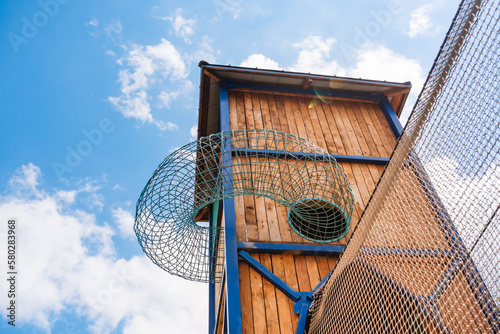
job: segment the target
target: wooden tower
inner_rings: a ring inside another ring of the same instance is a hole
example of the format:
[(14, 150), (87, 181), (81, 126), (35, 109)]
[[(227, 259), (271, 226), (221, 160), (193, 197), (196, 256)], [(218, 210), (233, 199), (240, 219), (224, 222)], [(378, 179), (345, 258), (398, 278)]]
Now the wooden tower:
[(411, 83), (395, 83), (287, 72), (214, 65), (201, 62), (200, 107), (198, 129), (198, 136), (203, 137), (223, 131), (251, 129), (261, 129), (281, 131), (309, 140), (332, 156), (339, 162), (348, 178), (355, 201), (350, 227), (346, 237), (331, 243), (315, 242), (302, 237), (290, 227), (287, 216), (287, 208), (265, 197), (246, 195), (222, 200), (199, 214), (198, 219), (210, 221), (211, 226), (223, 226), (226, 235), (216, 240), (212, 246), (216, 255), (219, 244), (223, 243), (224, 255), (218, 259), (212, 256), (211, 261), (224, 261), (224, 272), (221, 280), (210, 283), (210, 300), (209, 333), (304, 333), (308, 308), (312, 300), (312, 293), (333, 269), (378, 181), (402, 131), (399, 117), (411, 87)]

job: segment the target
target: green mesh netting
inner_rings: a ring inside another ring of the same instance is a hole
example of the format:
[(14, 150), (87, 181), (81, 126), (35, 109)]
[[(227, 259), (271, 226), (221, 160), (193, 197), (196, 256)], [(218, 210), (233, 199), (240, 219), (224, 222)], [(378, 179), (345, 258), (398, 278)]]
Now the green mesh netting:
[(190, 280), (206, 282), (219, 278), (224, 261), (214, 261), (215, 265), (210, 266), (209, 258), (223, 255), (223, 235), (221, 227), (210, 228), (206, 223), (197, 222), (200, 212), (210, 204), (240, 195), (255, 195), (267, 197), (289, 208), (288, 216), (289, 224), (299, 235), (316, 242), (332, 242), (344, 237), (349, 229), (354, 202), (354, 197), (348, 180), (343, 170), (336, 160), (311, 142), (293, 135), (269, 130), (243, 130), (217, 133), (185, 145), (168, 156), (159, 166), (142, 192), (136, 207), (135, 232), (144, 251), (153, 262), (168, 272)]

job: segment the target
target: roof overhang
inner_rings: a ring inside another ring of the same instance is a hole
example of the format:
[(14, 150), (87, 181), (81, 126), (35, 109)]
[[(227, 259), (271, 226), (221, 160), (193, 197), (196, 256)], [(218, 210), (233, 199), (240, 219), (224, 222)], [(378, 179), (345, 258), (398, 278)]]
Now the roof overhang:
[(219, 82), (224, 81), (242, 84), (248, 84), (259, 85), (279, 89), (297, 89), (314, 94), (314, 91), (326, 91), (355, 94), (359, 96), (367, 96), (382, 95), (386, 96), (399, 118), (411, 88), (411, 82), (398, 83), (394, 82), (370, 80), (331, 76), (273, 70), (256, 69), (241, 67), (209, 64), (203, 61), (199, 63), (201, 69), (198, 137), (206, 136), (218, 132), (219, 114)]

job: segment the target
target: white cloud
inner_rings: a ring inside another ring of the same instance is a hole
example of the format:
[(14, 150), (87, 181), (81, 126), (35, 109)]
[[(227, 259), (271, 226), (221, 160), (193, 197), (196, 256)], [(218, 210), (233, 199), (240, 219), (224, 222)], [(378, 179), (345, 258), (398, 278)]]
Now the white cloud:
[(167, 108), (169, 107), (171, 101), (175, 100), (178, 96), (179, 95), (178, 92), (170, 92), (162, 91), (157, 97), (159, 101), (159, 107), (162, 108), (162, 107)]
[[(292, 45), (298, 51), (297, 58), (293, 65), (286, 69), (291, 71), (308, 72), (316, 74), (346, 76), (367, 79), (400, 82), (412, 81), (412, 89), (400, 119), (402, 124), (406, 123), (407, 119), (425, 81), (425, 74), (418, 60), (408, 58), (382, 45), (366, 43), (354, 53), (355, 64), (350, 67), (342, 67), (336, 61), (331, 59), (330, 55), (334, 50), (336, 43), (335, 39), (316, 36), (310, 36), (300, 42)], [(260, 54), (253, 54), (241, 63), (242, 66), (266, 66), (263, 64), (272, 64), (267, 68), (279, 68), (277, 62)]]
[(157, 125), (162, 131), (169, 130), (169, 131), (178, 130), (178, 125), (175, 124), (171, 122), (155, 121), (155, 125)]
[(368, 43), (358, 50), (356, 57), (356, 65), (346, 71), (348, 75), (354, 77), (361, 77), (365, 79), (384, 80), (398, 82), (404, 82), (409, 81), (413, 84), (411, 91), (400, 118), (401, 123), (404, 125), (409, 117), (411, 110), (422, 88), (425, 81), (425, 74), (420, 64), (417, 60), (407, 58), (382, 45), (376, 45)]
[(223, 19), (225, 15), (226, 12), (232, 15), (233, 19), (237, 19), (239, 16), (241, 11), (243, 10), (242, 5), (242, 0), (214, 0), (213, 4), (217, 12), (218, 16), (219, 19)]
[(409, 30), (407, 34), (410, 38), (414, 38), (427, 32), (431, 29), (433, 25), (429, 15), (434, 7), (432, 4), (428, 4), (422, 6), (418, 8), (412, 12), (411, 19), (409, 25)]
[(85, 23), (85, 27), (89, 26), (89, 25), (94, 27), (98, 27), (99, 26), (99, 22), (96, 17), (93, 17), (89, 22)]
[(214, 53), (220, 54), (220, 50), (215, 51), (212, 46), (213, 40), (208, 36), (203, 36), (201, 40), (198, 44), (199, 48), (196, 50), (185, 55), (186, 59), (189, 61), (197, 63), (201, 60), (204, 60), (210, 63), (215, 63), (216, 61)]
[(36, 187), (40, 184), (39, 180), (41, 177), (41, 171), (39, 167), (29, 163), (28, 165), (24, 165), (16, 171), (8, 183), (11, 188), (12, 189), (17, 192), (22, 192), (32, 194), (36, 194)]
[(182, 16), (183, 9), (177, 8), (176, 12), (174, 17), (170, 17), (164, 18), (172, 22), (173, 27), (175, 31), (176, 35), (183, 38), (185, 43), (191, 44), (189, 37), (194, 34), (194, 27), (197, 21), (193, 19), (187, 19)]
[(125, 210), (121, 208), (118, 208), (113, 210), (113, 218), (115, 223), (118, 227), (122, 235), (128, 238), (132, 238), (135, 236), (133, 228), (134, 222), (134, 218), (132, 214), (128, 211)]
[(298, 52), (298, 57), (296, 63), (289, 68), (292, 71), (312, 73), (316, 74), (335, 75), (345, 75), (345, 70), (334, 60), (330, 59), (330, 53), (336, 43), (335, 39), (330, 37), (325, 39), (319, 36), (311, 36), (298, 43), (293, 44), (293, 46)]
[(262, 54), (258, 53), (259, 54), (253, 54), (251, 55), (241, 62), (240, 66), (247, 67), (256, 67), (262, 69), (271, 69), (275, 70), (280, 69), (278, 63), (275, 61), (271, 59), (266, 57)]
[(120, 20), (116, 20), (108, 24), (104, 30), (107, 35), (112, 39), (116, 38), (116, 37), (121, 35), (123, 28)]
[(198, 134), (198, 127), (197, 125), (193, 125), (190, 130), (190, 133), (191, 139), (195, 140), (197, 138)]
[[(123, 325), (123, 333), (144, 333), (144, 328), (153, 333), (163, 332), (167, 327), (175, 332), (198, 333), (206, 330), (207, 302), (207, 285), (193, 283), (171, 276), (154, 265), (144, 256), (137, 256), (127, 259), (117, 257), (112, 238), (115, 232), (107, 223), (99, 223), (94, 214), (75, 207), (79, 205), (79, 196), (74, 197), (70, 193), (79, 192), (81, 188), (62, 193), (56, 189), (53, 193), (39, 188), (40, 168), (30, 164), (20, 168), (11, 179), (12, 184), (30, 185), (20, 192), (9, 191), (0, 198), (0, 219), (4, 221), (13, 216), (17, 221), (19, 271), (18, 302), (22, 307), (22, 316), (18, 320), (18, 324), (29, 324), (50, 332), (57, 320), (65, 321), (60, 314), (64, 312), (74, 313), (91, 324), (89, 328), (79, 328), (80, 332), (108, 333)], [(130, 217), (117, 209), (116, 214), (123, 224), (120, 229), (130, 222)], [(0, 251), (0, 266), (6, 267), (6, 249), (2, 247)], [(7, 298), (0, 298), (1, 313), (5, 319)], [(1, 229), (0, 244), (6, 244), (5, 229)], [(96, 185), (83, 186), (88, 191), (96, 190)], [(69, 205), (67, 199), (73, 198), (73, 204)], [(201, 320), (190, 321), (194, 315)]]
[[(151, 97), (148, 95), (160, 85), (166, 85), (166, 80), (173, 82), (177, 82), (177, 86), (182, 85), (187, 85), (185, 78), (188, 76), (188, 70), (182, 56), (178, 51), (169, 41), (162, 39), (158, 45), (144, 47), (133, 43), (127, 55), (119, 59), (117, 63), (124, 68), (120, 70), (118, 82), (121, 84), (121, 95), (115, 97), (111, 96), (107, 99), (127, 118), (134, 118), (144, 122), (155, 124), (162, 130), (171, 130), (176, 128), (176, 125), (170, 122), (166, 122), (155, 120), (152, 115), (150, 102)], [(168, 107), (169, 102), (177, 97), (178, 91), (166, 92), (164, 91), (157, 96), (159, 104), (163, 107)]]

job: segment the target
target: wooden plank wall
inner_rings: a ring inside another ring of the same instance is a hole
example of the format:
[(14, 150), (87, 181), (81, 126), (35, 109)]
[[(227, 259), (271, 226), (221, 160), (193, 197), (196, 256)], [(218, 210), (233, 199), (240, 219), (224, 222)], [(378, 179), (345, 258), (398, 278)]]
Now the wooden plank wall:
[[(311, 141), (331, 154), (337, 154), (388, 158), (394, 147), (396, 139), (383, 113), (378, 104), (364, 101), (328, 100), (329, 104), (323, 103), (315, 104), (310, 107), (311, 97), (306, 96), (266, 94), (253, 91), (229, 91), (230, 124), (232, 130), (243, 129), (272, 129), (297, 135)], [(286, 216), (287, 209), (276, 204), (271, 200), (256, 196), (236, 197), (237, 217), (236, 221), (238, 228), (237, 235), (239, 241), (261, 241), (309, 243), (289, 228)], [(334, 244), (345, 245), (373, 191), (379, 179), (384, 167), (373, 164), (341, 163), (350, 181), (354, 194), (356, 203), (350, 231), (347, 237)]]
[[(364, 101), (349, 101), (345, 99), (331, 99), (326, 103), (317, 103), (310, 106), (311, 96), (244, 90), (230, 90), (229, 95), (230, 123), (232, 130), (251, 129), (272, 129), (296, 135), (309, 140), (331, 154), (379, 157), (388, 157), (397, 141), (383, 113), (378, 104)], [(244, 263), (239, 262), (239, 272), (243, 333), (294, 333), (298, 322), (298, 315), (294, 314), (292, 301)], [(297, 235), (289, 226), (287, 218), (287, 208), (277, 204), (272, 200), (258, 196), (247, 195), (235, 198), (237, 237), (239, 241), (248, 241), (296, 243), (313, 243)], [(297, 256), (289, 254), (250, 254), (257, 260), (297, 291), (312, 291), (333, 268), (337, 261), (337, 257), (308, 256)], [(347, 237), (331, 244), (338, 245), (345, 245), (355, 226), (379, 179), (384, 167), (379, 165), (352, 163), (341, 163), (351, 184), (356, 202), (350, 230)]]

